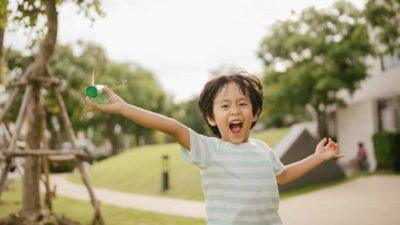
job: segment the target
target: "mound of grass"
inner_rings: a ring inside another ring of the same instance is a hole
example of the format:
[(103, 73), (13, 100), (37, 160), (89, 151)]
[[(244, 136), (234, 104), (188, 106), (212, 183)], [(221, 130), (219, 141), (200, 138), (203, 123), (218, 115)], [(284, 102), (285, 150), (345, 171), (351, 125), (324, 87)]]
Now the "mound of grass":
[[(89, 177), (91, 184), (97, 187), (102, 187), (121, 191), (153, 195), (163, 195), (171, 197), (203, 201), (203, 194), (200, 181), (199, 169), (192, 165), (189, 165), (183, 162), (180, 151), (180, 145), (175, 144), (150, 145), (132, 149), (119, 154), (115, 156), (102, 161), (91, 167), (89, 171)], [(169, 159), (169, 168), (168, 166), (170, 188), (167, 192), (162, 192), (162, 155), (168, 155)], [(79, 175), (75, 174), (71, 179), (71, 181), (79, 183), (81, 182)]]
[[(203, 193), (200, 178), (199, 169), (194, 166), (184, 163), (180, 151), (180, 146), (176, 143), (172, 144), (150, 145), (132, 149), (102, 161), (91, 167), (89, 171), (89, 176), (91, 184), (97, 187), (101, 187), (120, 191), (129, 192), (152, 195), (162, 195), (170, 197), (186, 199), (203, 201)], [(261, 139), (271, 146), (275, 146), (288, 132), (288, 127), (281, 129), (274, 129), (254, 134), (251, 138)], [(162, 192), (162, 155), (169, 155), (169, 165), (170, 189), (166, 192)], [(70, 180), (76, 183), (81, 183), (79, 175), (75, 174)]]

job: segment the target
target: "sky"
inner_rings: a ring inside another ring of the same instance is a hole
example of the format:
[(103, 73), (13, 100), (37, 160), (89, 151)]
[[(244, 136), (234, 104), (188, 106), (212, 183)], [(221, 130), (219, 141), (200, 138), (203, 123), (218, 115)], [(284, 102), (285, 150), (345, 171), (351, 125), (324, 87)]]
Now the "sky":
[[(242, 68), (252, 73), (260, 74), (262, 70), (261, 60), (257, 58), (256, 54), (262, 40), (268, 33), (268, 27), (278, 20), (284, 20), (289, 18), (293, 12), (298, 13), (302, 10), (311, 6), (318, 8), (330, 7), (335, 1), (331, 0), (281, 0), (277, 1), (257, 0), (146, 0), (102, 0), (101, 4), (106, 15), (92, 23), (82, 15), (77, 14), (77, 7), (70, 4), (66, 4), (59, 8), (59, 25), (58, 42), (62, 44), (70, 44), (78, 40), (93, 41), (103, 47), (111, 60), (118, 62), (133, 62), (141, 65), (153, 72), (156, 78), (166, 92), (174, 97), (177, 102), (191, 98), (198, 95), (210, 76), (210, 71), (223, 67), (235, 67)], [(24, 32), (17, 30), (6, 34), (5, 39), (5, 47), (21, 49), (27, 41)], [(365, 0), (352, 0), (351, 2), (359, 8), (363, 7)]]

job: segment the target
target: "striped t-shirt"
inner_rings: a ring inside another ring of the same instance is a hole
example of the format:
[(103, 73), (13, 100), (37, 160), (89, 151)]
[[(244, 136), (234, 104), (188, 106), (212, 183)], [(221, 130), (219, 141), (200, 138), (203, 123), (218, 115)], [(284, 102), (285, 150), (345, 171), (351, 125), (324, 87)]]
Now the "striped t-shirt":
[(207, 215), (207, 225), (278, 225), (282, 224), (281, 220), (278, 214), (279, 194), (276, 178), (283, 170), (283, 165), (280, 161), (273, 153), (269, 146), (263, 142), (258, 140), (250, 140), (246, 143), (238, 144), (223, 141), (217, 138), (203, 136), (189, 129), (190, 137), (190, 151), (182, 149), (183, 158), (186, 162), (194, 164), (200, 168), (202, 184), (205, 198)]

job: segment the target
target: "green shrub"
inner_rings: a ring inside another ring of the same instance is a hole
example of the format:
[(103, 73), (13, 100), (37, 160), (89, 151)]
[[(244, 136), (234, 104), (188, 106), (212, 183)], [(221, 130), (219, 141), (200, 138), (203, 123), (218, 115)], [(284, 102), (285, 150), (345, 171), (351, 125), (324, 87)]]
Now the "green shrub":
[(378, 169), (388, 169), (393, 170), (400, 173), (400, 133), (381, 132), (373, 135), (373, 141), (377, 163)]
[(51, 173), (59, 173), (72, 172), (74, 169), (76, 165), (76, 161), (74, 160), (71, 160), (67, 161), (63, 161), (59, 162), (55, 161), (51, 161), (49, 164), (49, 168)]

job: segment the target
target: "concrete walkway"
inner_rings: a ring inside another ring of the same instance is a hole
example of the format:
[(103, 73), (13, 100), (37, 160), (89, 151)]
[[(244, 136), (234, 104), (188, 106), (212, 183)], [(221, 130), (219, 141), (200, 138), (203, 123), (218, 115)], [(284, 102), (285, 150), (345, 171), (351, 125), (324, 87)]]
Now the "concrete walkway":
[(280, 215), (285, 225), (376, 225), (380, 224), (385, 225), (400, 225), (400, 176), (396, 175), (373, 175), (375, 176), (362, 177), (350, 182), (298, 196), (282, 201), (280, 205)]
[[(391, 225), (400, 225), (400, 176), (396, 175), (373, 175), (375, 176), (364, 177), (342, 184), (294, 197), (280, 202), (280, 215), (285, 225), (374, 225), (378, 224)], [(96, 188), (95, 193), (102, 203), (110, 204), (124, 207), (172, 215), (199, 218), (205, 218), (205, 207), (203, 202), (189, 201), (163, 197), (149, 196), (127, 193), (113, 191), (102, 188)], [(90, 199), (84, 186), (73, 184), (65, 180), (65, 176), (56, 175), (51, 177), (51, 182), (57, 185), (57, 194), (77, 199), (86, 200)]]
[[(115, 191), (103, 188), (95, 188), (94, 191), (96, 196), (100, 201), (102, 203), (140, 210), (186, 217), (201, 218), (205, 218), (205, 206), (203, 202), (191, 201), (172, 198), (154, 196), (144, 195)], [(67, 181), (65, 175), (52, 175), (50, 179), (52, 188), (55, 183), (56, 187), (56, 194), (59, 195), (77, 199), (89, 201), (89, 195), (85, 186), (72, 183)]]

